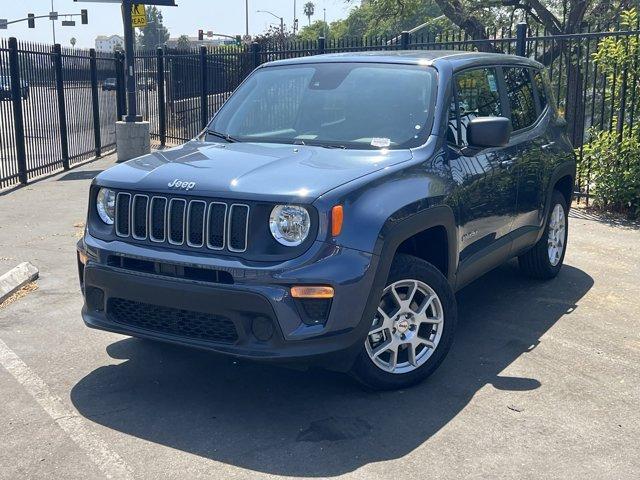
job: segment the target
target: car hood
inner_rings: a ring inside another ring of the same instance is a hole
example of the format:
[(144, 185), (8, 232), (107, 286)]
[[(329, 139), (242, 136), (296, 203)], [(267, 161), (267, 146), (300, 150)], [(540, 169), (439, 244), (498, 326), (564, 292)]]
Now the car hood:
[(329, 190), (365, 175), (412, 158), (411, 150), (353, 150), (331, 149), (314, 146), (272, 144), (262, 143), (213, 143), (194, 140), (176, 148), (155, 152), (116, 166), (100, 174), (96, 180), (96, 184), (117, 188), (153, 192), (180, 192), (192, 195), (217, 196), (229, 198), (262, 199), (273, 198), (294, 199), (300, 202), (310, 202)]

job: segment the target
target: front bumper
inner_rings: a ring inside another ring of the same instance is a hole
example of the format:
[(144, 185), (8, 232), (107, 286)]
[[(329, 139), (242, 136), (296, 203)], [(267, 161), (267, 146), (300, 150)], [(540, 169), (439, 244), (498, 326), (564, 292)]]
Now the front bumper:
[[(78, 261), (80, 278), (85, 301), (82, 311), (83, 320), (89, 327), (212, 350), (220, 353), (260, 360), (320, 363), (331, 368), (347, 369), (360, 350), (371, 322), (363, 321), (365, 313), (375, 309), (374, 280), (378, 259), (375, 255), (317, 242), (301, 257), (278, 264), (246, 264), (240, 259), (185, 254), (181, 252), (135, 245), (119, 241), (105, 242), (87, 235), (78, 245), (78, 250), (89, 257), (85, 265)], [(290, 285), (331, 285), (335, 292), (325, 323), (310, 325), (303, 322), (299, 303), (290, 296)], [(226, 283), (170, 277), (160, 274), (122, 268), (122, 263), (114, 267), (113, 257), (158, 262), (171, 266), (208, 268), (223, 272)], [(123, 321), (123, 303), (137, 317), (152, 317), (152, 321)], [(194, 333), (190, 322), (195, 322), (211, 334), (209, 321), (215, 323), (212, 335), (202, 335), (199, 329)], [(166, 320), (170, 317), (179, 317), (179, 321)], [(96, 288), (102, 293), (96, 297)]]

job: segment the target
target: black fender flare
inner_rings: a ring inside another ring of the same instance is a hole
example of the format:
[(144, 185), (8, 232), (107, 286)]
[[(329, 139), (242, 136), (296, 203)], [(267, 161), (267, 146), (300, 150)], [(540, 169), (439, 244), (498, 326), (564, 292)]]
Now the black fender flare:
[[(541, 238), (545, 230), (545, 223), (551, 207), (551, 201), (554, 190), (554, 187), (561, 178), (568, 176), (570, 177), (573, 185), (576, 177), (576, 162), (572, 160), (562, 163), (554, 168), (549, 178), (549, 182), (547, 187), (542, 227), (538, 233), (536, 242)], [(573, 196), (573, 188), (572, 190), (568, 207), (570, 208), (571, 199)]]

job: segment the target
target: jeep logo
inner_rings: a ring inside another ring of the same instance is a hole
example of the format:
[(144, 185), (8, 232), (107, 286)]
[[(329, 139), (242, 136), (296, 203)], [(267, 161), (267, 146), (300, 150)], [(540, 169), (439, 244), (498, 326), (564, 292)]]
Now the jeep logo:
[(191, 189), (195, 188), (196, 183), (194, 182), (181, 181), (181, 180), (176, 179), (171, 182), (167, 184), (169, 188), (183, 189), (187, 191), (191, 190)]

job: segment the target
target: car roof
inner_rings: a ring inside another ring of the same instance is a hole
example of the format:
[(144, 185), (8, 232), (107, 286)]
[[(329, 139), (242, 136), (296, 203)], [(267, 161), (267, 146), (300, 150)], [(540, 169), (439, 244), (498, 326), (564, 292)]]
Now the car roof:
[(394, 64), (437, 65), (444, 62), (449, 63), (453, 70), (458, 70), (469, 67), (487, 64), (514, 64), (527, 65), (538, 68), (544, 68), (541, 64), (529, 58), (508, 54), (442, 50), (397, 50), (391, 51), (379, 50), (376, 51), (333, 53), (278, 60), (262, 64), (266, 66), (291, 65), (299, 64), (339, 62), (387, 63)]

